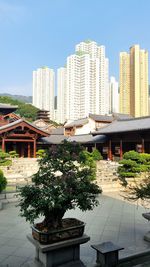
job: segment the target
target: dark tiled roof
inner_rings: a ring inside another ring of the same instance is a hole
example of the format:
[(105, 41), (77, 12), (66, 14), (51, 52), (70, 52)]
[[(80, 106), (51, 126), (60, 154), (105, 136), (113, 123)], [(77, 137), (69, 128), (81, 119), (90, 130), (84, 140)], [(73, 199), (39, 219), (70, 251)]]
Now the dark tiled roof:
[(118, 113), (114, 113), (111, 115), (115, 118), (113, 119), (120, 120), (121, 120), (133, 118), (132, 116), (128, 114)]
[(60, 128), (51, 129), (51, 133), (50, 131), (51, 135), (64, 135), (64, 127), (58, 127)]
[(76, 120), (72, 122), (68, 123), (65, 124), (64, 127), (67, 128), (78, 126), (82, 126), (86, 124), (87, 122), (88, 124), (88, 118), (84, 118), (82, 119)]
[(98, 134), (107, 134), (123, 132), (138, 131), (142, 130), (146, 130), (150, 129), (150, 117), (142, 117), (138, 118), (134, 118), (121, 120), (115, 121), (108, 125), (104, 128), (100, 129), (92, 134)]
[(71, 136), (67, 139), (69, 142), (73, 142), (84, 143), (82, 144), (87, 143), (102, 143), (106, 141), (106, 137), (104, 135), (94, 136), (91, 134), (86, 134), (88, 135), (84, 134), (86, 135), (79, 135)]
[(63, 135), (51, 135), (48, 137), (44, 137), (40, 138), (40, 142), (44, 144), (59, 144), (65, 140), (68, 140), (66, 139), (68, 138)]
[(33, 128), (38, 130), (42, 132), (47, 134), (47, 132), (46, 132), (33, 124), (26, 121), (27, 120), (21, 119), (19, 119), (15, 121), (7, 124), (3, 126), (0, 127), (0, 131), (11, 127), (16, 125), (16, 126), (22, 122), (26, 123), (28, 125), (32, 126)]
[(68, 137), (60, 135), (51, 135), (48, 137), (44, 137), (40, 138), (40, 142), (44, 144), (59, 144), (65, 140), (69, 141), (70, 142), (77, 142), (82, 144), (91, 143), (104, 143), (106, 141), (106, 137), (105, 135), (93, 136), (90, 134), (86, 134), (88, 135), (77, 135)]
[(8, 104), (0, 103), (0, 109), (17, 109), (19, 107), (16, 105), (12, 105)]
[[(23, 119), (19, 119), (11, 123), (5, 124), (5, 125), (0, 127), (0, 130), (6, 129), (12, 126), (14, 126), (18, 124), (19, 123), (23, 122)], [(33, 127), (35, 127), (34, 125)]]
[(90, 112), (89, 116), (90, 118), (96, 121), (103, 122), (111, 122), (115, 119), (113, 118), (115, 117), (106, 115), (101, 115), (91, 114)]

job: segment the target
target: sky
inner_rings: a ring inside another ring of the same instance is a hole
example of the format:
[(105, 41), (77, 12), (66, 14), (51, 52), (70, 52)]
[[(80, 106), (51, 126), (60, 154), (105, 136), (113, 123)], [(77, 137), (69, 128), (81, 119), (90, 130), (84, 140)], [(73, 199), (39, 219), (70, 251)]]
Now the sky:
[(119, 74), (119, 52), (124, 51), (128, 52), (130, 47), (135, 44), (140, 44), (140, 47), (150, 52), (150, 0), (0, 0), (0, 89), (0, 93), (4, 93), (28, 95), (32, 95), (32, 72), (38, 68), (43, 66), (47, 66), (56, 70), (66, 64), (66, 57), (74, 53), (76, 44), (80, 42), (88, 39), (96, 41), (100, 45), (106, 46), (106, 55), (109, 59), (109, 70), (110, 76), (115, 76), (118, 80)]

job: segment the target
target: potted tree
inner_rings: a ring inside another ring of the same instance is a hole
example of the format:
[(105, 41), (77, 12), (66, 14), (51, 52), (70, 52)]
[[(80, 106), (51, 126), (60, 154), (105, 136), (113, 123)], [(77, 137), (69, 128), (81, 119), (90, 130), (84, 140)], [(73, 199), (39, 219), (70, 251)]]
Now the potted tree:
[(96, 165), (93, 159), (88, 160), (87, 154), (79, 144), (66, 142), (56, 146), (51, 146), (49, 150), (39, 162), (39, 171), (33, 176), (31, 185), (27, 185), (20, 190), (20, 200), (19, 204), (20, 208), (20, 214), (26, 218), (26, 220), (32, 223), (40, 216), (44, 217), (43, 221), (32, 226), (32, 234), (34, 238), (45, 244), (61, 241), (70, 238), (83, 235), (84, 223), (78, 220), (72, 218), (62, 219), (66, 211), (78, 207), (83, 211), (90, 210), (96, 205), (98, 204), (97, 195), (102, 191), (94, 181), (96, 174)]

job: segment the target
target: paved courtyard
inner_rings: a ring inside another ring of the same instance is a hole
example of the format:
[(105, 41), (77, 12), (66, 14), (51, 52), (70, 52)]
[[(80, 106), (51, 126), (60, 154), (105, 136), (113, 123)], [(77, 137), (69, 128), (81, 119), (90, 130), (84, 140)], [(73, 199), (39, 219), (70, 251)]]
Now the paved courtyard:
[[(65, 216), (78, 218), (86, 222), (86, 226), (85, 233), (91, 237), (91, 239), (88, 243), (81, 246), (81, 259), (88, 267), (94, 265), (96, 257), (95, 252), (89, 245), (99, 243), (106, 241), (111, 241), (122, 246), (126, 249), (120, 252), (120, 256), (129, 255), (137, 252), (141, 252), (150, 249), (150, 243), (143, 240), (143, 235), (150, 230), (150, 224), (142, 216), (142, 212), (149, 212), (140, 206), (138, 208), (137, 205), (123, 200), (117, 193), (111, 193), (100, 196), (100, 205), (93, 210), (84, 213), (77, 209), (73, 211), (69, 211)], [(16, 205), (16, 203), (10, 203), (5, 205), (3, 210), (0, 211), (0, 267), (14, 267), (27, 266), (27, 262), (31, 261), (34, 257), (34, 246), (27, 241), (26, 235), (31, 232), (29, 223), (25, 222), (25, 219), (19, 216), (19, 209)], [(150, 265), (137, 265), (140, 266), (150, 266)]]

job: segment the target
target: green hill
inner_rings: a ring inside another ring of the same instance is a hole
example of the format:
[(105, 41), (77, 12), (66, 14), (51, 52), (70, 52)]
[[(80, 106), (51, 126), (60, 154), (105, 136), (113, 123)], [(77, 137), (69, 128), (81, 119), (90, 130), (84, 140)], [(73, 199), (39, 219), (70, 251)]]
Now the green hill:
[(6, 96), (11, 98), (17, 100), (27, 103), (32, 103), (32, 96), (17, 95), (13, 95), (5, 93), (1, 94), (0, 95), (1, 96)]
[(31, 122), (35, 120), (36, 120), (37, 112), (39, 109), (35, 107), (28, 103), (26, 103), (22, 101), (17, 100), (7, 96), (0, 96), (0, 103), (4, 103), (13, 105), (17, 105), (18, 107), (18, 108), (15, 113), (21, 116), (22, 117), (23, 117), (27, 120)]

